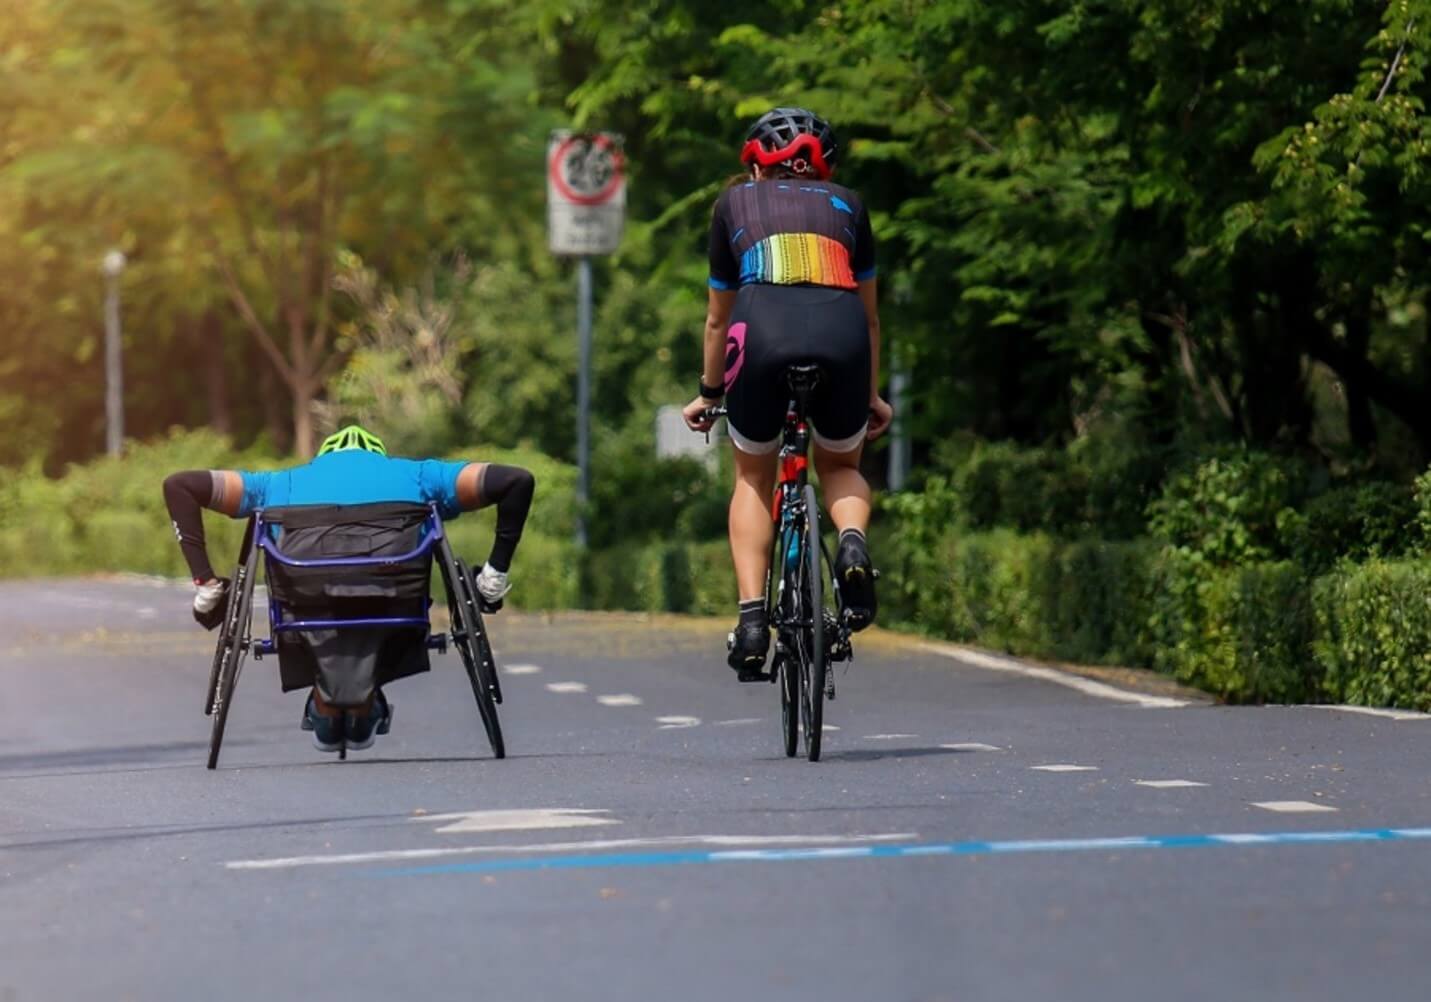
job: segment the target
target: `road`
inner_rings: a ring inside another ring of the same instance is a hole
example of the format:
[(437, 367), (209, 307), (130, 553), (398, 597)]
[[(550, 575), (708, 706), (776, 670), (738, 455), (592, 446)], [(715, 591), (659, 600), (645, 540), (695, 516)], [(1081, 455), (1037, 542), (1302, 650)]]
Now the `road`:
[(1132, 1000), (1425, 998), (1431, 972), (1431, 722), (1313, 708), (1232, 708), (1135, 695), (931, 650), (890, 635), (867, 635), (828, 712), (825, 762), (787, 761), (780, 751), (775, 687), (736, 684), (722, 662), (719, 624), (635, 617), (495, 616), (509, 759), (491, 761), (456, 657), (436, 658), (434, 672), (392, 686), (393, 734), (343, 763), (315, 751), (298, 727), (302, 698), (280, 694), (272, 661), (248, 665), (239, 687), (219, 772), (203, 769), (209, 721), (199, 713), (211, 640), (188, 621), (183, 587), (139, 580), (0, 583), (0, 1002), (82, 999), (484, 998), (523, 1000)]

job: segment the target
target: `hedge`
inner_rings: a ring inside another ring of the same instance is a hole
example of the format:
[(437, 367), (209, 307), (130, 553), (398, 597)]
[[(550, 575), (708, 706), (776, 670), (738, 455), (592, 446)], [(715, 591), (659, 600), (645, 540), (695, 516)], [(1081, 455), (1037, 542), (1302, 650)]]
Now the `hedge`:
[(1373, 560), (1361, 565), (1347, 565), (1320, 579), (1312, 590), (1316, 625), (1315, 656), (1325, 672), (1324, 688), (1330, 699), (1366, 705), (1397, 706), (1431, 711), (1431, 560), (1392, 561)]

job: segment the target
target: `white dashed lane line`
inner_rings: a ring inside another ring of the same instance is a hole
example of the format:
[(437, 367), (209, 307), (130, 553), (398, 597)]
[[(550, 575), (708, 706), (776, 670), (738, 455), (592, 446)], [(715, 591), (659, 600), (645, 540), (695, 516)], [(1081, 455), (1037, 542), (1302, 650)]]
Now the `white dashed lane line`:
[(681, 729), (699, 726), (701, 722), (700, 718), (692, 716), (669, 715), (655, 718), (661, 729)]
[(739, 718), (714, 722), (713, 726), (723, 727), (740, 726), (744, 726), (760, 724), (764, 722), (761, 718)]
[(543, 667), (533, 664), (513, 664), (504, 666), (502, 670), (505, 674), (516, 676), (532, 675), (540, 673)]
[(1055, 773), (1067, 773), (1078, 772), (1097, 771), (1098, 767), (1082, 765), (1062, 763), (1039, 765), (1029, 767), (1033, 770)]
[(644, 702), (641, 698), (632, 694), (609, 694), (597, 696), (597, 701), (604, 706), (617, 707), (640, 706)]
[(940, 748), (953, 751), (976, 752), (991, 752), (1002, 751), (1002, 748), (989, 744), (977, 742), (963, 742), (961, 743), (951, 743), (941, 744)]
[(1265, 802), (1252, 802), (1251, 806), (1278, 813), (1316, 813), (1337, 812), (1337, 808), (1328, 805), (1305, 801), (1267, 801)]
[(1181, 779), (1168, 779), (1166, 780), (1136, 780), (1135, 784), (1140, 786), (1157, 789), (1201, 788), (1209, 785), (1205, 783)]
[(916, 739), (919, 735), (904, 733), (887, 733), (881, 734), (864, 735), (864, 740), (887, 740)]
[(588, 687), (585, 683), (574, 681), (566, 681), (562, 682), (548, 683), (544, 686), (548, 691), (561, 694), (582, 693), (586, 692)]

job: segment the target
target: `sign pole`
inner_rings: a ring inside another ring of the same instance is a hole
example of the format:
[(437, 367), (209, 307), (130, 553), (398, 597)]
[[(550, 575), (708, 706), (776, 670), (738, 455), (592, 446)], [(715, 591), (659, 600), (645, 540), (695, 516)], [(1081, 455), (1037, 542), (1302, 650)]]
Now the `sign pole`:
[(578, 311), (579, 361), (577, 402), (577, 447), (579, 472), (577, 490), (577, 545), (585, 549), (588, 542), (587, 519), (590, 482), (590, 424), (593, 290), (591, 258), (583, 254), (578, 260)]
[(120, 322), (120, 295), (119, 282), (126, 263), (125, 255), (116, 249), (105, 254), (102, 267), (106, 278), (106, 289), (104, 313), (105, 338), (106, 406), (106, 451), (109, 456), (116, 457), (121, 453), (124, 434), (123, 421), (122, 346)]

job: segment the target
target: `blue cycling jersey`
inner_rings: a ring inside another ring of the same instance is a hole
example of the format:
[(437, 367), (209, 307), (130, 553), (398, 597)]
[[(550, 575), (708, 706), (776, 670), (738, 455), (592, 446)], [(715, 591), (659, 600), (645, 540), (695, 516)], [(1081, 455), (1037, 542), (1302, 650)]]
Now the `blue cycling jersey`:
[(244, 493), (236, 516), (245, 518), (260, 509), (297, 505), (333, 504), (350, 505), (384, 502), (436, 503), (443, 519), (456, 518), (461, 511), (457, 495), (457, 476), (468, 463), (462, 461), (418, 460), (388, 457), (363, 450), (351, 449), (328, 453), (300, 466), (271, 472), (241, 472)]

